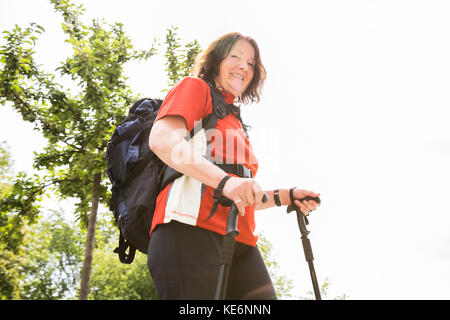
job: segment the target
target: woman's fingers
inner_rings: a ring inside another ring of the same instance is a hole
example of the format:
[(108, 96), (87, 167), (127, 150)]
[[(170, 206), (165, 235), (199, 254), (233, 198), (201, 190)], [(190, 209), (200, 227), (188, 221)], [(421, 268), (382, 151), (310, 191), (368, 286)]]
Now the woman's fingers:
[[(299, 200), (295, 200), (295, 202), (296, 206), (300, 208), (300, 210), (304, 215), (308, 215), (309, 213), (309, 209), (306, 207), (304, 203)], [(305, 200), (304, 202), (306, 202)]]
[(306, 197), (319, 197), (321, 193), (317, 193), (310, 191), (302, 189), (295, 189), (294, 192), (294, 196), (297, 200), (295, 200), (295, 204), (300, 208), (301, 212), (305, 215), (307, 215), (312, 211), (316, 210), (320, 203), (318, 203), (313, 200), (306, 200), (302, 201), (298, 200)]
[(254, 179), (246, 178), (233, 177), (227, 181), (223, 190), (224, 196), (230, 199), (233, 199), (234, 202), (239, 211), (239, 215), (245, 215), (245, 207), (250, 205), (254, 205), (262, 201), (262, 198), (264, 193), (260, 186)]
[(245, 207), (246, 207), (243, 202), (241, 198), (237, 198), (239, 199), (234, 200), (234, 202), (239, 212), (239, 215), (244, 216), (245, 214)]

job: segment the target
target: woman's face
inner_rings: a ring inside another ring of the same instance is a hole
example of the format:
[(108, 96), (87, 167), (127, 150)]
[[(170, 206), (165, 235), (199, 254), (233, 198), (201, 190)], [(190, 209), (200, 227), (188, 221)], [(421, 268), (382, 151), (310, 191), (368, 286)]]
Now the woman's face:
[(254, 72), (254, 48), (247, 40), (238, 40), (233, 46), (228, 54), (221, 63), (219, 73), (215, 80), (217, 86), (221, 86), (225, 91), (230, 93), (237, 97), (241, 95), (246, 90), (253, 78)]

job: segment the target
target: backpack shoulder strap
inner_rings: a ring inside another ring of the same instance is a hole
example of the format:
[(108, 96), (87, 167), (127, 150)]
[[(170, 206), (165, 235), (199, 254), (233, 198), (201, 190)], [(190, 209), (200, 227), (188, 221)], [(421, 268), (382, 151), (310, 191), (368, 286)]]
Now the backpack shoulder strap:
[(206, 82), (210, 88), (210, 92), (212, 100), (212, 112), (206, 116), (186, 135), (185, 139), (188, 140), (192, 139), (196, 133), (203, 129), (206, 130), (214, 128), (216, 126), (218, 119), (222, 119), (229, 113), (229, 109), (226, 104), (220, 91), (210, 83)]

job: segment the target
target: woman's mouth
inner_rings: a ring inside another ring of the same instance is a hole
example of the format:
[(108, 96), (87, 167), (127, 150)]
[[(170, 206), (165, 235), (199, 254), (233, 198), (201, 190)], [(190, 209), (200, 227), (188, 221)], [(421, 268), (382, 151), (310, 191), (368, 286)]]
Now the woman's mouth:
[(236, 73), (231, 73), (231, 75), (240, 79), (240, 80), (244, 80), (244, 77), (243, 76)]

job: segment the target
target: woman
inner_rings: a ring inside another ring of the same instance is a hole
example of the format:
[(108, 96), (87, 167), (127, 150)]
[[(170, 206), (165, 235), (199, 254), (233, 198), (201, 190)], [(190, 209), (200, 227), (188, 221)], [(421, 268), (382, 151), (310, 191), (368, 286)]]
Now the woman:
[[(187, 77), (170, 90), (166, 97), (150, 134), (149, 146), (161, 160), (183, 175), (165, 188), (158, 197), (151, 233), (148, 265), (160, 299), (213, 299), (218, 278), (220, 249), (230, 207), (219, 205), (215, 209), (214, 190), (221, 189), (222, 195), (236, 204), (240, 215), (238, 222), (239, 234), (236, 238), (236, 244), (232, 267), (230, 271), (227, 299), (276, 299), (275, 291), (256, 243), (254, 211), (278, 205), (291, 204), (288, 189), (265, 191), (268, 197), (266, 202), (261, 202), (264, 192), (254, 178), (259, 166), (240, 117), (239, 108), (235, 107), (223, 118), (218, 120), (207, 148), (205, 144), (205, 135), (196, 135), (188, 142), (185, 137), (199, 121), (212, 112), (212, 98), (209, 83), (218, 88), (227, 105), (237, 101), (244, 103), (258, 102), (266, 73), (261, 61), (258, 45), (252, 38), (236, 33), (229, 33), (214, 41), (196, 63), (196, 77)], [(317, 204), (312, 201), (296, 201), (295, 203), (305, 215), (316, 209)], [(294, 188), (293, 195), (296, 200), (307, 196), (318, 197), (316, 193)], [(227, 173), (225, 164), (243, 164), (243, 170)]]

